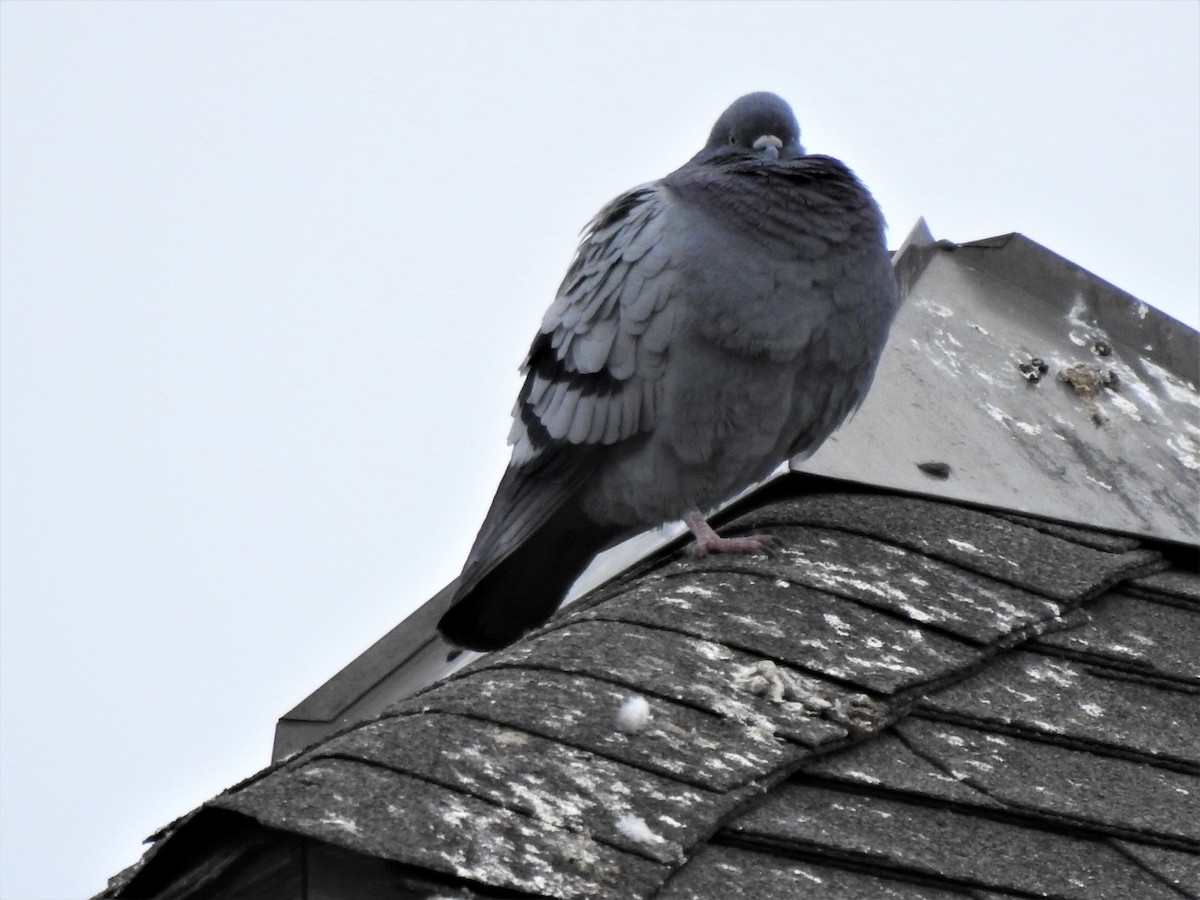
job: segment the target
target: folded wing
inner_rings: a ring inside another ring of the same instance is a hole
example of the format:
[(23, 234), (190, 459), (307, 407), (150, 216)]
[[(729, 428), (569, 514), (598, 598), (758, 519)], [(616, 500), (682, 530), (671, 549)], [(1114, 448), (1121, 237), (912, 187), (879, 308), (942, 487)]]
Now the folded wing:
[[(489, 638), (474, 633), (488, 604), (499, 603), (509, 624), (523, 624), (517, 635), (550, 615), (579, 571), (618, 533), (590, 523), (578, 508), (576, 495), (587, 477), (611, 449), (653, 429), (675, 322), (679, 280), (667, 236), (672, 216), (669, 195), (654, 184), (625, 193), (606, 206), (588, 226), (575, 257), (522, 366), (526, 377), (513, 411), (512, 459), (464, 568), (453, 606), (440, 627), (455, 642), (474, 647)], [(504, 564), (539, 532), (543, 535), (535, 576), (515, 583), (517, 566)], [(485, 626), (494, 632), (498, 621)]]

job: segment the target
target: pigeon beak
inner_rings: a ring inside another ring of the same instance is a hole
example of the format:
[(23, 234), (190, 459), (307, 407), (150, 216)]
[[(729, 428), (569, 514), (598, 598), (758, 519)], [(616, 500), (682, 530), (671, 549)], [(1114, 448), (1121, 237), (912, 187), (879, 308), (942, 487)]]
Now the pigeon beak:
[(757, 151), (765, 158), (771, 160), (777, 160), (779, 157), (779, 152), (783, 145), (782, 140), (774, 135), (763, 135), (756, 139), (752, 146)]

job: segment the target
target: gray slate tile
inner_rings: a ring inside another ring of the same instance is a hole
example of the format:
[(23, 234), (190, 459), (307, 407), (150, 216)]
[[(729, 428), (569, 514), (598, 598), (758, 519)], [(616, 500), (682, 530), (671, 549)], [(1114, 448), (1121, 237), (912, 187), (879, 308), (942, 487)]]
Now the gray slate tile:
[(369, 855), (423, 867), (490, 885), (523, 890), (559, 898), (604, 898), (627, 900), (666, 876), (664, 866), (471, 797), (405, 775), (346, 760), (323, 759), (290, 771), (274, 773), (242, 790), (216, 798), (208, 805), (240, 812), (264, 824)]
[[(484, 658), (481, 668), (535, 665), (569, 673), (591, 675), (623, 684), (636, 694), (641, 692), (681, 702), (812, 747), (846, 738), (847, 728), (828, 718), (853, 705), (861, 714), (865, 696), (829, 682), (778, 667), (766, 660), (733, 649), (725, 645), (669, 631), (596, 618), (604, 614), (604, 605), (553, 631)], [(775, 700), (756, 683), (754, 676), (765, 667), (798, 688)]]
[(955, 639), (927, 631), (889, 615), (777, 578), (721, 572), (699, 572), (668, 579), (645, 582), (595, 608), (597, 615), (677, 631), (781, 661), (798, 668), (838, 678), (884, 695), (936, 679), (976, 662), (978, 651)]
[[(314, 757), (350, 757), (388, 767), (491, 802), (561, 829), (589, 834), (601, 842), (666, 863), (681, 863), (686, 849), (705, 837), (736, 800), (736, 796), (710, 792), (548, 739), (471, 718), (430, 713), (418, 716), (390, 717), (358, 728), (320, 747)], [(641, 820), (653, 837), (648, 840), (634, 839), (625, 821), (631, 816)]]
[(1200, 854), (1177, 851), (1145, 844), (1126, 841), (1113, 841), (1115, 845), (1168, 883), (1180, 890), (1187, 897), (1200, 897)]
[(1195, 603), (1200, 604), (1200, 573), (1188, 572), (1178, 568), (1140, 577), (1132, 580), (1131, 585), (1137, 589)]
[(1032, 811), (1097, 826), (1190, 842), (1200, 849), (1200, 777), (1119, 759), (942, 722), (909, 717), (895, 729), (925, 757), (934, 761), (937, 766), (926, 765), (933, 771), (947, 772), (961, 783), (1017, 810)]
[(879, 788), (917, 795), (970, 807), (1004, 809), (1003, 804), (958, 778), (935, 766), (914, 751), (894, 733), (889, 732), (842, 751), (818, 758), (802, 766), (803, 775), (793, 776), (800, 781), (806, 776), (815, 776), (869, 789)]
[(1045, 634), (1034, 642), (1035, 646), (1051, 646), (1078, 653), (1103, 657), (1147, 672), (1188, 681), (1200, 687), (1200, 638), (1200, 607), (1194, 610), (1133, 597), (1113, 591), (1105, 595), (1086, 608), (1086, 623), (1077, 627)]
[(993, 514), (1017, 523), (1087, 547), (1112, 553), (1117, 553), (1137, 549), (1142, 545), (1138, 538), (1123, 535), (1025, 516), (1015, 513), (993, 513)]
[(798, 759), (806, 752), (800, 747), (738, 722), (657, 698), (647, 697), (652, 717), (644, 731), (628, 735), (616, 729), (616, 711), (634, 692), (601, 680), (543, 670), (499, 669), (479, 672), (449, 681), (397, 706), (396, 712), (441, 712), (467, 715), (554, 740), (709, 790), (727, 792)]
[(922, 708), (938, 714), (986, 724), (993, 723), (1051, 737), (1095, 745), (1099, 753), (1105, 748), (1196, 766), (1200, 764), (1200, 694), (1165, 689), (1156, 685), (1102, 677), (1082, 662), (1017, 651), (991, 662), (982, 672), (924, 698)]
[(763, 575), (851, 598), (918, 623), (932, 625), (975, 643), (991, 644), (1015, 631), (1061, 614), (1064, 604), (976, 573), (919, 552), (856, 534), (820, 528), (777, 527), (770, 530), (780, 541), (769, 559), (750, 557), (733, 561), (726, 557), (709, 557), (696, 561), (679, 561), (663, 570), (665, 575), (684, 571), (757, 571)]
[(758, 852), (739, 848), (709, 845), (669, 881), (657, 900), (828, 900), (963, 900), (971, 895), (928, 885), (901, 881), (867, 872), (851, 871), (811, 862), (769, 855), (770, 851)]
[(734, 531), (778, 526), (811, 525), (859, 533), (892, 543), (1058, 600), (1077, 602), (1120, 580), (1164, 565), (1156, 552), (1141, 550), (1117, 553), (1099, 551), (975, 509), (910, 497), (874, 494), (826, 494), (788, 500), (754, 511), (730, 524)]
[(945, 809), (815, 787), (788, 784), (775, 791), (764, 802), (726, 827), (735, 836), (769, 842), (776, 847), (791, 844), (809, 855), (819, 852), (869, 865), (890, 865), (910, 872), (1001, 891), (1007, 890), (1070, 900), (1179, 900), (1178, 895), (1107, 844), (1059, 833), (1020, 826)]

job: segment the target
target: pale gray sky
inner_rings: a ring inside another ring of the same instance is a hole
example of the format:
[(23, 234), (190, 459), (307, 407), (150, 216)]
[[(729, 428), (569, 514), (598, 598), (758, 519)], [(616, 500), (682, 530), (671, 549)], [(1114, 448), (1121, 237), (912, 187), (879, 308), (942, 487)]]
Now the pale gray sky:
[(6, 3), (0, 4), (0, 410), (2, 629), (0, 897), (87, 896), (138, 855), (145, 835), (268, 762), (275, 720), (457, 574), (502, 469), (517, 366), (568, 262), (579, 228), (615, 193), (676, 168), (701, 146), (716, 115), (742, 92), (773, 89), (794, 104), (807, 148), (845, 159), (878, 196), (897, 244), (921, 214), (937, 236), (963, 241), (1017, 230), (1194, 327), (1198, 323), (1200, 5), (1192, 2), (735, 4)]

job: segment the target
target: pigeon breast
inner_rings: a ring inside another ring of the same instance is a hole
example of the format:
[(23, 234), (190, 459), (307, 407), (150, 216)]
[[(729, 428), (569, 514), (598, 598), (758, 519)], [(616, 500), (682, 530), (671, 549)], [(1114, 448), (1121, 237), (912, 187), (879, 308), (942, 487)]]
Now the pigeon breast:
[(645, 526), (681, 516), (686, 509), (707, 509), (767, 474), (789, 456), (816, 448), (865, 396), (895, 311), (896, 291), (878, 206), (847, 167), (827, 156), (805, 156), (769, 163), (745, 159), (707, 168), (686, 167), (662, 180), (657, 199), (663, 257), (670, 261), (657, 276), (672, 299), (671, 327), (663, 370), (654, 383), (654, 427), (640, 440), (617, 448), (583, 491), (584, 509), (598, 521)]

